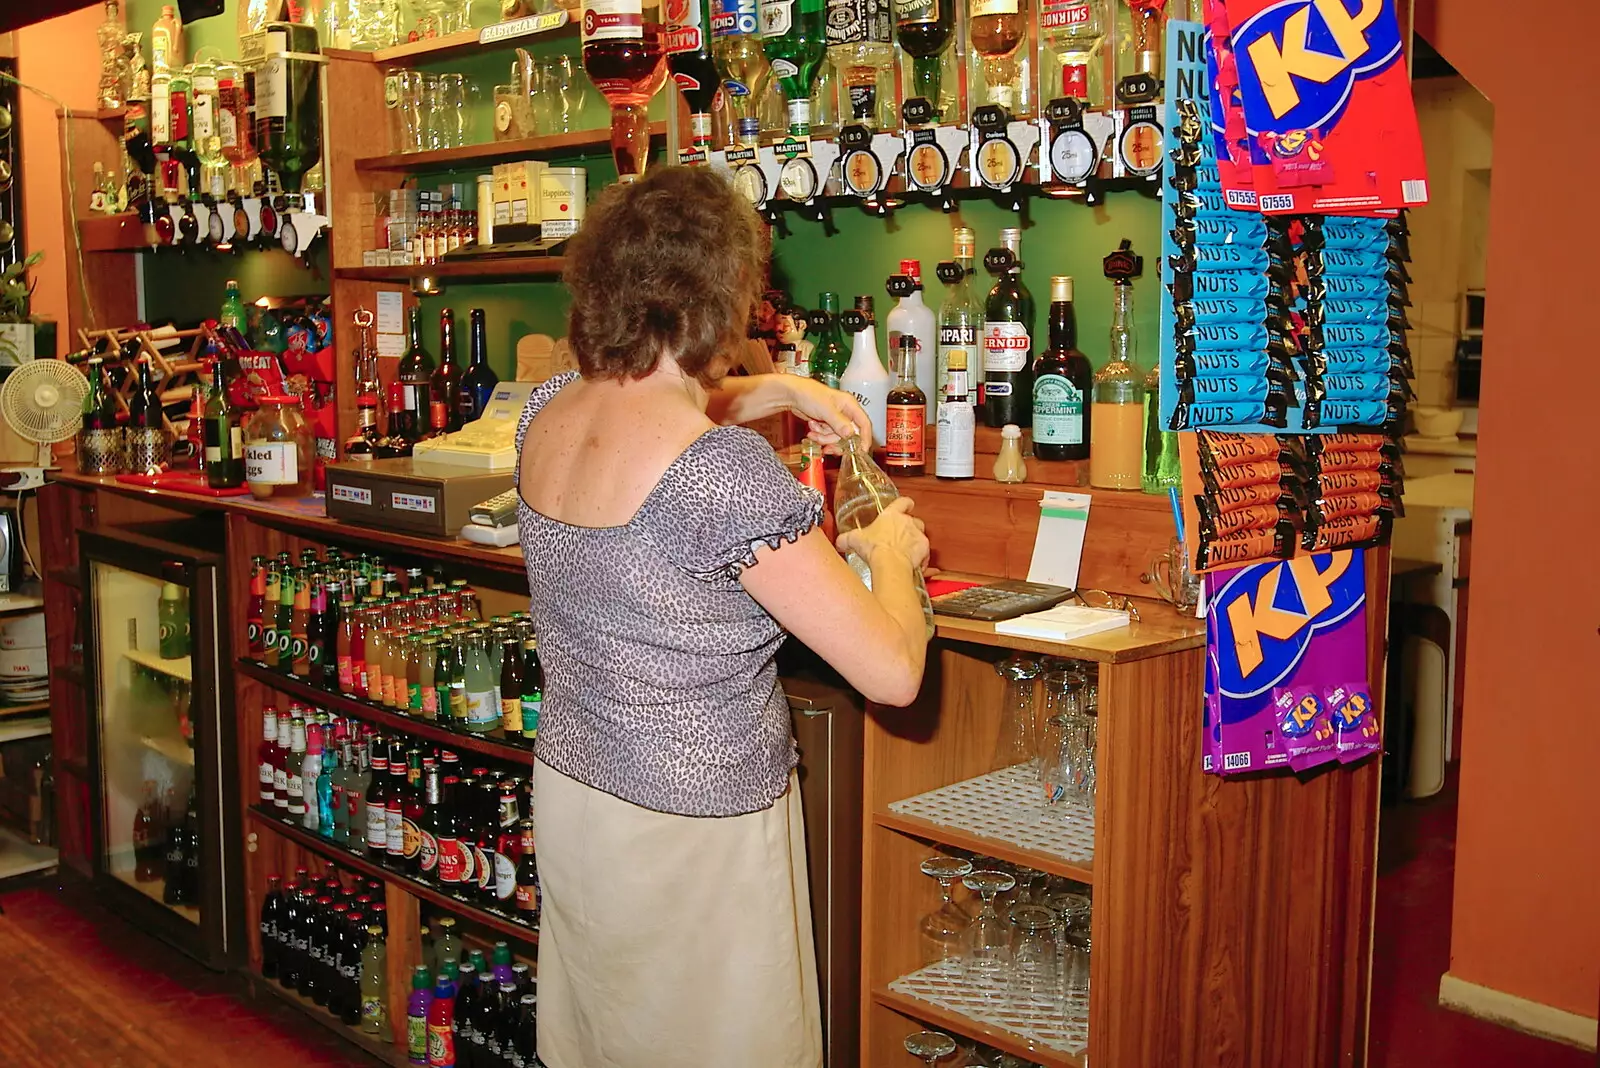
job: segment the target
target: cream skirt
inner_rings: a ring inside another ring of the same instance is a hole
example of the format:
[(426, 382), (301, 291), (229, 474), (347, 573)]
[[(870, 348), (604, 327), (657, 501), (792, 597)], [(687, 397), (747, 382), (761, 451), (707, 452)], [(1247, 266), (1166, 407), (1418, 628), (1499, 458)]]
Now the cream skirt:
[(730, 818), (697, 818), (657, 813), (588, 787), (537, 761), (534, 768), (537, 857), (543, 896), (538, 955), (538, 1054), (548, 1068), (819, 1068), (822, 1064), (819, 992), (808, 893), (802, 812), (797, 781), (792, 772), (788, 791), (767, 810)]

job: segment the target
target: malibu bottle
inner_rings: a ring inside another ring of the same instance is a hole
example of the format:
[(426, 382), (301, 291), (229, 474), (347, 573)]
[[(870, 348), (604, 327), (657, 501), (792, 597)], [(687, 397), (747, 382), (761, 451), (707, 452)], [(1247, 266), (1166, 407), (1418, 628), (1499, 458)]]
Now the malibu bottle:
[(1073, 301), (1073, 279), (1068, 276), (1052, 276), (1051, 281), (1051, 301), (1049, 313), (1049, 347), (1035, 363), (1033, 389), (1033, 450), (1036, 457), (1045, 460), (1085, 460), (1090, 456), (1090, 405), (1094, 383), (1093, 370), (1087, 358), (1076, 346), (1077, 329)]

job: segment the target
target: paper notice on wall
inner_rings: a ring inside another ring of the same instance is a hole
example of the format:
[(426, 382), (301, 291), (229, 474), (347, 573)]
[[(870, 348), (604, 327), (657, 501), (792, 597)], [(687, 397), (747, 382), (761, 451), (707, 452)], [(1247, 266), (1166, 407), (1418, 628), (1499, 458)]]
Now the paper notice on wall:
[(1057, 585), (1073, 589), (1077, 587), (1084, 541), (1092, 497), (1087, 494), (1046, 491), (1040, 503), (1041, 515), (1028, 575), (1028, 581)]
[(405, 329), (404, 322), (404, 294), (397, 290), (379, 290), (376, 295), (377, 310), (375, 328), (379, 334), (403, 334)]
[(407, 337), (401, 333), (378, 333), (376, 337), (377, 353), (380, 356), (400, 358), (405, 353)]

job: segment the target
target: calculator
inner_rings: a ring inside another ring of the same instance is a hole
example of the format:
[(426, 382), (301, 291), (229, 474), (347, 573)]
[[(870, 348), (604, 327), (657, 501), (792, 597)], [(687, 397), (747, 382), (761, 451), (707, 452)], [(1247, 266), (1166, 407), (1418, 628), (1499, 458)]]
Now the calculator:
[(935, 612), (942, 615), (991, 622), (1006, 620), (1052, 607), (1072, 596), (1072, 590), (1060, 586), (1016, 580), (1000, 580), (982, 586), (972, 587), (941, 596), (932, 600)]
[(474, 524), (492, 527), (506, 527), (516, 524), (516, 507), (518, 500), (518, 491), (513, 488), (472, 506), (469, 511), (469, 521)]

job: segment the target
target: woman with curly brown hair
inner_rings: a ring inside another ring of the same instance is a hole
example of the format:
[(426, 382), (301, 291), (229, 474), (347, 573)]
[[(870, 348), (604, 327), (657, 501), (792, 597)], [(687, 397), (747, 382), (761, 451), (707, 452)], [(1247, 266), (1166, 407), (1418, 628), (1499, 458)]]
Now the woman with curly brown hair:
[(668, 167), (602, 194), (568, 251), (569, 337), (581, 371), (558, 376), (535, 391), (522, 420), (519, 524), (547, 683), (534, 767), (539, 871), (544, 892), (539, 957), (539, 1056), (551, 1068), (817, 1068), (822, 1064), (818, 993), (790, 712), (776, 677), (776, 649), (793, 633), (871, 700), (905, 705), (921, 685), (927, 636), (912, 573), (927, 562), (927, 541), (904, 499), (868, 528), (838, 539), (871, 566), (874, 588), (866, 590), (819, 528), (822, 498), (795, 480), (760, 436), (736, 424), (787, 410), (808, 420), (811, 436), (827, 445), (870, 425), (852, 397), (795, 375), (724, 377), (764, 280), (769, 237), (750, 207), (715, 170)]

